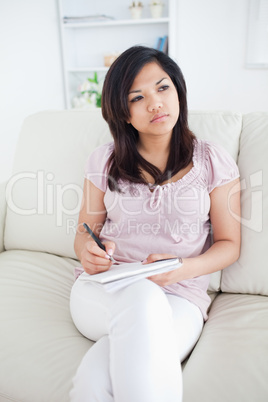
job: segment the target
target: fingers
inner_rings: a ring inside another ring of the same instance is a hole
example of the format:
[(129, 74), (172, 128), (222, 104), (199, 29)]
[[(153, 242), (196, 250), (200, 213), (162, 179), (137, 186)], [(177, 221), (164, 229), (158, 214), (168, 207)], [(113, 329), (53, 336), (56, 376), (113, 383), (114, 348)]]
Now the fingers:
[(106, 251), (106, 253), (109, 254), (107, 255), (111, 257), (114, 253), (115, 247), (115, 243), (111, 241), (108, 241), (104, 243)]
[(154, 253), (156, 254), (151, 254), (141, 263), (145, 264), (148, 263), (152, 263), (159, 260), (172, 258), (176, 257), (176, 256), (168, 254), (158, 254)]
[[(96, 243), (92, 241), (88, 241), (85, 246), (81, 254), (81, 263), (85, 271), (89, 274), (94, 274), (106, 271), (109, 269), (112, 264), (109, 256), (107, 252), (101, 249)], [(109, 250), (113, 255), (115, 245), (109, 243)]]
[(147, 279), (150, 280), (160, 286), (166, 286), (171, 283), (169, 283), (169, 273), (165, 273), (163, 274), (159, 274), (148, 277)]

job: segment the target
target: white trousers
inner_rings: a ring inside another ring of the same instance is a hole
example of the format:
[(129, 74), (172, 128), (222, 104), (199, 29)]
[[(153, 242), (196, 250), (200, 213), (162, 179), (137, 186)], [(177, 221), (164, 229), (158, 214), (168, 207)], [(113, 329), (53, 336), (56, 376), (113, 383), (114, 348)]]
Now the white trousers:
[(70, 402), (180, 402), (182, 398), (182, 378), (180, 362), (188, 355), (199, 338), (203, 325), (203, 317), (198, 307), (185, 299), (174, 295), (167, 294), (157, 285), (148, 279), (143, 279), (114, 293), (108, 293), (101, 288), (91, 283), (83, 281), (78, 278), (72, 288), (70, 305), (72, 318), (79, 331), (86, 337), (96, 342), (89, 350), (84, 357), (73, 380), (73, 387), (70, 393)]

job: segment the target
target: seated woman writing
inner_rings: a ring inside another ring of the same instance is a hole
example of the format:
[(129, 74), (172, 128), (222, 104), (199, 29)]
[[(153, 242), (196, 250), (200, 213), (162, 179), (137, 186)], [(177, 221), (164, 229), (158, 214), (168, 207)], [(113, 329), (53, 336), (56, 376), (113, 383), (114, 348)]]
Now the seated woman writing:
[[(147, 47), (135, 46), (125, 51), (111, 66), (105, 78), (102, 97), (102, 113), (109, 126), (114, 141), (97, 148), (90, 156), (86, 165), (84, 195), (75, 242), (75, 250), (82, 265), (81, 274), (73, 285), (71, 296), (71, 311), (74, 323), (84, 336), (96, 342), (86, 354), (77, 371), (71, 393), (71, 402), (95, 401), (108, 402), (178, 402), (182, 400), (182, 379), (180, 362), (189, 354), (200, 336), (210, 303), (207, 293), (209, 274), (222, 269), (237, 260), (240, 250), (240, 224), (236, 217), (240, 215), (239, 173), (235, 162), (224, 149), (212, 143), (197, 139), (188, 127), (186, 89), (185, 81), (178, 65), (164, 53)], [(84, 275), (91, 275), (111, 269), (111, 255), (117, 263), (141, 261), (145, 264), (164, 258), (181, 257), (184, 265), (172, 271), (142, 279), (113, 293), (108, 292), (92, 283), (81, 280)], [(84, 221), (105, 245), (105, 251), (99, 247), (82, 227)], [(229, 194), (235, 185), (237, 190)], [(214, 238), (211, 243), (211, 227)]]

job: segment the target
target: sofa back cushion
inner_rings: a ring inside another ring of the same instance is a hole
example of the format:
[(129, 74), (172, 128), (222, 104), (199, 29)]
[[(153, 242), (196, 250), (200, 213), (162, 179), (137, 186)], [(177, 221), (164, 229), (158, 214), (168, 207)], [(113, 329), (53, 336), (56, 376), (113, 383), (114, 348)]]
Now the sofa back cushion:
[(267, 158), (268, 144), (268, 113), (251, 113), (243, 117), (243, 128), (241, 136), (238, 162), (241, 178), (241, 205), (242, 209), (241, 213), (242, 217), (241, 225), (242, 233), (242, 241), (241, 254), (239, 260), (227, 268), (223, 270), (222, 277), (221, 290), (225, 292), (259, 294), (268, 295), (268, 272), (266, 259), (268, 243), (268, 162)]
[[(218, 144), (224, 147), (237, 162), (238, 156), (240, 135), (242, 127), (242, 115), (238, 113), (224, 112), (199, 112), (197, 111), (189, 113), (189, 124), (190, 128), (198, 138), (204, 139)], [(220, 286), (222, 271), (218, 271), (211, 275), (209, 287), (209, 292), (216, 292), (220, 290)]]
[[(100, 109), (86, 111), (55, 111), (38, 113), (27, 118), (23, 125), (16, 152), (13, 175), (9, 181), (7, 189), (8, 199), (8, 207), (5, 234), (5, 249), (25, 249), (37, 251), (42, 251), (72, 258), (76, 258), (73, 245), (77, 220), (81, 202), (85, 163), (90, 153), (95, 147), (111, 140), (108, 126), (102, 118)], [(190, 127), (198, 137), (213, 141), (224, 146), (235, 159), (237, 158), (242, 119), (241, 114), (212, 112), (191, 112), (189, 118)], [(212, 274), (210, 290), (218, 290), (220, 283), (220, 273)]]
[(80, 207), (82, 194), (85, 162), (88, 156), (95, 147), (111, 140), (111, 136), (99, 109), (87, 111), (48, 111), (35, 114), (25, 119), (16, 150), (13, 174), (7, 185), (8, 206), (5, 233), (5, 249), (23, 249), (46, 252), (68, 257), (76, 258), (73, 247), (75, 232), (75, 228)]

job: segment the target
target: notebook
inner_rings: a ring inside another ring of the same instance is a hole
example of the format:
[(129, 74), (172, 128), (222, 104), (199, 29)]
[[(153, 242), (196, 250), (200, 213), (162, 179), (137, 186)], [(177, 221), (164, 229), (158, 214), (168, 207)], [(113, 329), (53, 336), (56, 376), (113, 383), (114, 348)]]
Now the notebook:
[(80, 280), (94, 283), (101, 286), (108, 291), (115, 291), (120, 289), (125, 286), (143, 278), (162, 273), (174, 270), (182, 266), (182, 263), (179, 258), (173, 258), (169, 259), (159, 260), (155, 262), (147, 264), (142, 264), (142, 262), (125, 263), (118, 265), (112, 265), (109, 270), (98, 274), (90, 275), (85, 272), (79, 276)]

